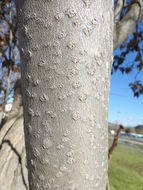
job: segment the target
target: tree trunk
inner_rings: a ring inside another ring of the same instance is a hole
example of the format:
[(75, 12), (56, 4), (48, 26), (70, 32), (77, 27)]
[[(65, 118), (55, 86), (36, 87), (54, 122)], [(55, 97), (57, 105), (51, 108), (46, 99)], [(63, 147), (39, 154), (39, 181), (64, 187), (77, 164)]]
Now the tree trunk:
[(24, 114), (24, 125), (29, 176), (29, 182), (30, 190), (58, 190), (106, 190), (107, 174), (108, 152), (108, 132), (107, 128), (108, 120), (108, 99), (110, 83), (110, 74), (112, 62), (113, 24), (113, 2), (109, 0), (100, 0), (96, 1), (88, 0), (65, 0), (61, 1), (57, 0), (46, 0), (39, 1), (20, 0), (18, 5), (19, 37), (21, 51), (22, 71), (22, 79)]

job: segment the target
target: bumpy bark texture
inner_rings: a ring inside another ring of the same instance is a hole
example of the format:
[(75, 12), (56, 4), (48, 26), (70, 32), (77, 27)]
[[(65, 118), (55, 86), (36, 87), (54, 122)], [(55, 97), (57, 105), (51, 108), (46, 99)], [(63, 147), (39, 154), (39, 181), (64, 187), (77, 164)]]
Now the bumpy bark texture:
[(73, 0), (41, 0), (19, 0), (18, 13), (19, 23), (21, 56), (23, 71), (22, 70), (23, 92), (24, 118), (25, 136), (29, 175), (29, 182), (30, 190), (47, 190), (51, 189), (68, 190), (106, 190), (107, 174), (108, 146), (107, 130), (108, 116), (108, 100), (110, 81), (110, 73), (112, 61), (113, 23), (113, 4), (111, 0), (81, 0), (77, 1)]

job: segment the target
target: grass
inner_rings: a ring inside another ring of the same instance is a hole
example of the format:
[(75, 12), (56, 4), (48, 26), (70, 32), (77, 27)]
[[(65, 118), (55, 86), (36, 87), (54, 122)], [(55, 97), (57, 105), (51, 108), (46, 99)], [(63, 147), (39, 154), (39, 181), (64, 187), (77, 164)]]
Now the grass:
[(116, 150), (114, 152), (109, 164), (109, 176), (110, 186), (110, 190), (143, 190), (143, 147), (142, 149), (137, 147), (132, 147), (128, 145), (122, 144), (118, 144), (118, 146)]

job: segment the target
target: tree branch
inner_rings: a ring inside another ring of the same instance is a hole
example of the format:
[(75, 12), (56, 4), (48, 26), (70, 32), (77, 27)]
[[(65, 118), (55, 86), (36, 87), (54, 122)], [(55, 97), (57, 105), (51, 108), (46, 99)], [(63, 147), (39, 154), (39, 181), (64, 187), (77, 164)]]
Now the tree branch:
[(124, 1), (126, 0), (117, 0), (116, 9), (115, 7), (114, 16), (114, 22), (115, 26), (116, 24), (119, 20), (119, 17), (121, 13), (124, 6)]
[(114, 29), (114, 50), (122, 43), (126, 40), (127, 40), (127, 39), (131, 32), (132, 33), (137, 23), (141, 16), (140, 12), (141, 14), (142, 4), (139, 2), (141, 1), (133, 1), (129, 6), (128, 10), (126, 14), (121, 20), (122, 21), (118, 22)]
[(2, 108), (3, 106), (3, 110), (5, 110), (5, 105), (6, 105), (9, 92), (10, 87), (10, 83), (12, 71), (11, 56), (12, 52), (11, 54), (12, 50), (12, 46), (11, 48), (12, 42), (12, 36), (13, 38), (12, 30), (12, 26), (11, 28), (12, 24), (12, 12), (11, 7), (12, 9), (11, 4), (10, 2), (9, 7), (9, 21), (10, 19), (9, 24), (9, 61), (8, 70), (7, 85), (4, 97), (4, 102)]
[(109, 149), (108, 158), (108, 162), (112, 156), (114, 150), (117, 146), (118, 141), (120, 134), (121, 130), (122, 130), (125, 128), (121, 125), (120, 125), (118, 130), (117, 131), (112, 144), (110, 148)]
[(2, 140), (2, 141), (0, 145), (0, 151), (2, 148), (3, 144), (7, 144), (15, 154), (18, 158), (18, 159), (20, 166), (21, 170), (21, 174), (22, 180), (26, 190), (28, 190), (28, 186), (26, 182), (26, 179), (25, 178), (23, 169), (22, 164), (22, 157), (15, 147), (13, 145), (9, 139), (6, 139)]

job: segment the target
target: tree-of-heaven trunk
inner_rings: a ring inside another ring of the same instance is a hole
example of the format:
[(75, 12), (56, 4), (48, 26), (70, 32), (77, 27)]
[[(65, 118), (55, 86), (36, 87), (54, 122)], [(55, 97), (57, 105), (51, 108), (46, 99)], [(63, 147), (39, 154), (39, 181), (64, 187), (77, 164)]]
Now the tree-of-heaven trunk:
[(112, 62), (113, 40), (113, 2), (110, 0), (100, 0), (96, 1), (92, 0), (30, 0), (17, 0), (17, 7), (19, 27), (19, 34), (22, 68), (22, 80), (23, 96), (25, 137), (26, 145), (29, 186), (30, 190), (92, 190), (106, 190), (108, 163), (108, 130), (107, 126), (108, 122), (108, 99), (110, 83), (110, 74)]

